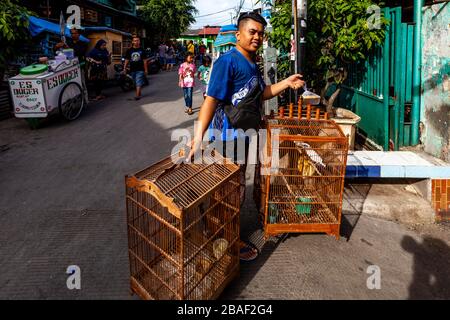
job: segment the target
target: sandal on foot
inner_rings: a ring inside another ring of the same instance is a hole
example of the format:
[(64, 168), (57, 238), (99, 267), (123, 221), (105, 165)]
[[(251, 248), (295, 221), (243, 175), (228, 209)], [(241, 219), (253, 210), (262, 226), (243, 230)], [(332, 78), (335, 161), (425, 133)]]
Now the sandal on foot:
[(244, 262), (249, 262), (254, 260), (258, 257), (260, 253), (257, 247), (251, 243), (242, 241), (240, 241), (240, 260)]

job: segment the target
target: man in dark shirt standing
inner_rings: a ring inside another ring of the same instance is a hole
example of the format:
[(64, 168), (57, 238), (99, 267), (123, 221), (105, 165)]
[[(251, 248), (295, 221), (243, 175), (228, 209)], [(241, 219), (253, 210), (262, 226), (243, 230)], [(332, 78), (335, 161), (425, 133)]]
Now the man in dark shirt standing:
[(80, 33), (78, 29), (74, 28), (73, 27), (70, 31), (71, 35), (71, 39), (67, 39), (66, 43), (62, 42), (56, 44), (55, 49), (57, 50), (70, 48), (74, 50), (74, 55), (78, 58), (82, 68), (84, 67), (86, 57), (87, 49), (87, 44), (80, 40)]
[(138, 36), (134, 35), (132, 41), (132, 47), (126, 51), (125, 59), (124, 72), (127, 73), (128, 64), (130, 67), (130, 74), (133, 78), (136, 85), (136, 93), (135, 100), (139, 100), (141, 97), (141, 89), (144, 83), (145, 78), (148, 74), (148, 58), (145, 50), (141, 47), (140, 40)]
[(84, 96), (86, 103), (89, 99), (85, 78), (86, 52), (87, 54), (87, 43), (80, 40), (80, 31), (74, 27), (70, 30), (71, 38), (67, 39), (65, 43), (64, 42), (60, 42), (55, 45), (55, 49), (56, 51), (70, 48), (74, 50), (74, 56), (78, 58), (80, 64), (82, 85), (83, 83)]

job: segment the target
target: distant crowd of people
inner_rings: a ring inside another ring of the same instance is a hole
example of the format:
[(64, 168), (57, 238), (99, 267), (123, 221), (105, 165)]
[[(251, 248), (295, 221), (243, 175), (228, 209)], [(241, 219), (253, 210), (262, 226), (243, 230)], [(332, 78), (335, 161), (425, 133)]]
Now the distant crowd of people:
[[(159, 63), (161, 70), (169, 71), (174, 71), (178, 65), (179, 85), (183, 89), (186, 105), (186, 113), (192, 114), (192, 101), (193, 89), (195, 85), (195, 78), (200, 79), (201, 89), (205, 97), (209, 77), (211, 62), (211, 58), (207, 55), (208, 49), (203, 43), (195, 44), (192, 40), (186, 43), (176, 42), (161, 42), (156, 50), (156, 57)], [(82, 72), (82, 79), (85, 87), (86, 79), (92, 84), (95, 97), (89, 99), (96, 101), (105, 99), (107, 97), (102, 94), (105, 82), (108, 78), (107, 67), (112, 63), (111, 58), (111, 54), (107, 48), (107, 41), (103, 39), (98, 40), (94, 48), (88, 52), (86, 43), (80, 40), (80, 30), (73, 28), (71, 31), (71, 38), (66, 41), (56, 44), (55, 51), (70, 48), (74, 49), (74, 54), (80, 61)], [(142, 89), (149, 71), (149, 51), (144, 49), (141, 45), (141, 41), (138, 36), (133, 35), (132, 40), (132, 47), (127, 50), (124, 56), (125, 60), (122, 72), (132, 77), (136, 88), (135, 100), (139, 100), (142, 95)], [(88, 98), (86, 90), (86, 100)]]
[(172, 71), (175, 65), (183, 63), (185, 59), (187, 54), (191, 54), (194, 59), (194, 63), (197, 65), (202, 65), (204, 57), (207, 55), (207, 48), (204, 43), (196, 44), (191, 40), (185, 44), (178, 42), (161, 42), (157, 49), (158, 54), (159, 62), (163, 70)]

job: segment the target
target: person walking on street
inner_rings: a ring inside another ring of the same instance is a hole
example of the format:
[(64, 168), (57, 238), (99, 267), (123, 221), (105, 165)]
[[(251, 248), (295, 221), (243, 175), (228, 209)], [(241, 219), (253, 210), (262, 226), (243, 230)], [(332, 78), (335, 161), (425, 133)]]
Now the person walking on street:
[(207, 56), (206, 55), (203, 59), (203, 64), (199, 67), (198, 72), (198, 77), (201, 82), (201, 89), (204, 99), (206, 98), (207, 87), (208, 85), (210, 75), (211, 67), (211, 58)]
[(203, 65), (203, 59), (205, 58), (206, 54), (207, 48), (204, 44), (203, 42), (202, 42), (199, 47), (198, 49), (199, 51), (199, 55), (200, 65)]
[(132, 41), (132, 47), (127, 50), (125, 57), (124, 72), (127, 73), (128, 64), (130, 67), (130, 74), (135, 82), (136, 88), (136, 95), (134, 99), (137, 100), (141, 99), (142, 87), (145, 81), (145, 78), (148, 74), (148, 59), (146, 51), (141, 47), (140, 38), (134, 34)]
[(166, 56), (167, 58), (167, 66), (166, 70), (168, 71), (172, 71), (175, 64), (175, 49), (171, 43), (168, 47)]
[(101, 100), (106, 98), (102, 93), (103, 86), (103, 82), (107, 80), (107, 66), (111, 64), (111, 56), (106, 47), (107, 42), (102, 39), (96, 43), (95, 47), (88, 55), (87, 60), (89, 63), (88, 73), (89, 75), (89, 80), (93, 81), (96, 96), (95, 100)]
[(195, 46), (193, 40), (190, 40), (187, 46), (187, 52), (191, 54), (195, 57)]
[(161, 42), (161, 43), (158, 48), (159, 62), (162, 70), (165, 70), (166, 68), (166, 63), (167, 63), (166, 59), (166, 55), (168, 48), (164, 42)]
[(192, 109), (193, 101), (193, 91), (195, 84), (195, 80), (196, 68), (194, 62), (194, 56), (190, 53), (188, 53), (184, 63), (180, 65), (179, 70), (179, 87), (183, 88), (185, 103), (186, 107), (185, 112), (192, 116), (193, 113)]
[[(236, 34), (237, 42), (236, 47), (219, 57), (212, 70), (206, 98), (199, 113), (198, 123), (187, 162), (200, 151), (204, 135), (208, 128), (213, 129), (209, 136), (210, 140), (223, 140), (223, 150), (216, 150), (226, 157), (232, 157), (235, 162), (242, 163), (240, 172), (241, 180), (241, 206), (245, 197), (245, 174), (249, 144), (247, 139), (240, 129), (244, 130), (253, 129), (258, 130), (262, 119), (263, 107), (262, 102), (278, 95), (288, 88), (296, 90), (305, 85), (301, 75), (296, 74), (278, 83), (266, 86), (256, 63), (256, 55), (263, 42), (264, 36), (264, 30), (267, 24), (262, 16), (253, 12), (242, 14), (238, 20), (238, 30)], [(255, 245), (241, 240), (240, 245), (240, 261), (251, 261), (257, 258), (259, 252)], [(238, 146), (242, 144), (246, 146), (245, 154), (240, 154)], [(252, 110), (252, 113), (245, 113), (235, 112), (239, 110)]]

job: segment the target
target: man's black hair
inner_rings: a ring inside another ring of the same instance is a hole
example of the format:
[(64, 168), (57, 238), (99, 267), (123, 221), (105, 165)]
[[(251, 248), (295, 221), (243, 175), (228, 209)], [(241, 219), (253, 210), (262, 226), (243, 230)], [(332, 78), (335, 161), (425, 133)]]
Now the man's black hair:
[(237, 24), (239, 29), (242, 22), (243, 22), (250, 19), (262, 24), (264, 28), (267, 26), (267, 23), (265, 19), (259, 14), (255, 12), (245, 12), (247, 13), (242, 13), (239, 17)]

